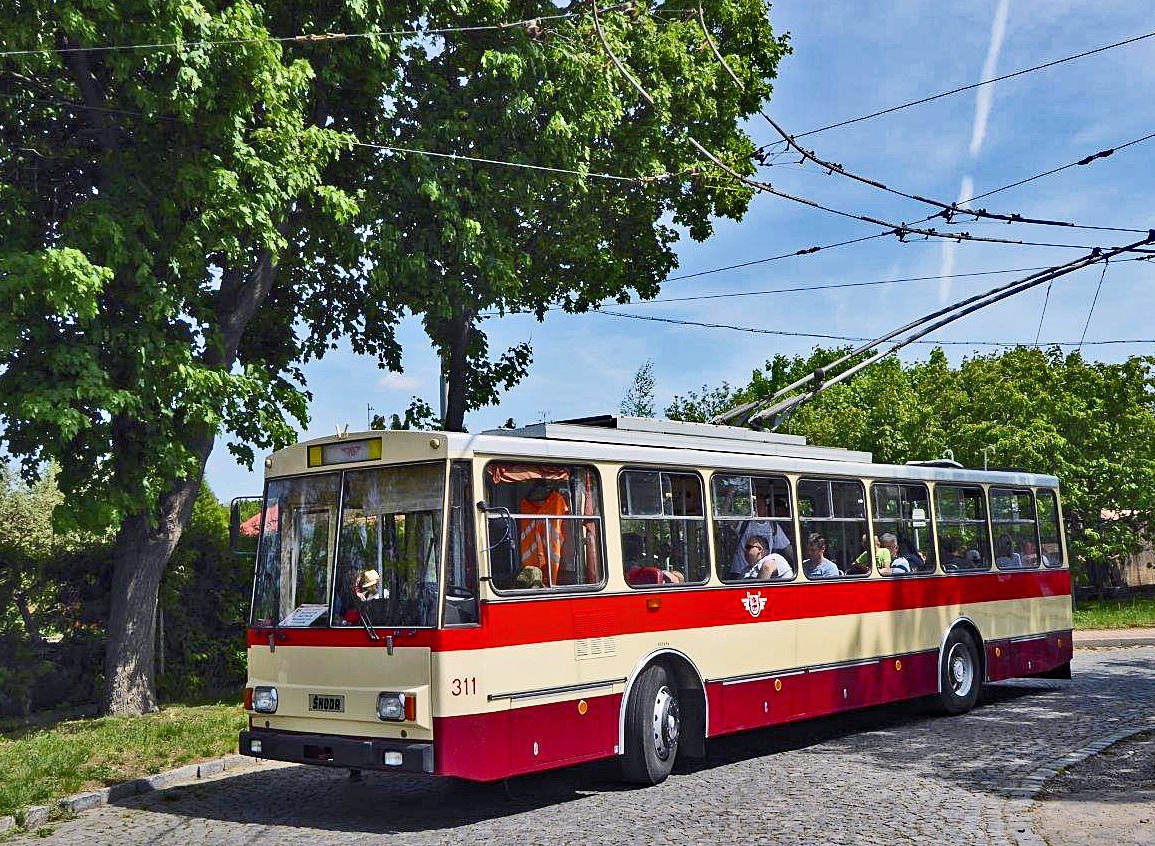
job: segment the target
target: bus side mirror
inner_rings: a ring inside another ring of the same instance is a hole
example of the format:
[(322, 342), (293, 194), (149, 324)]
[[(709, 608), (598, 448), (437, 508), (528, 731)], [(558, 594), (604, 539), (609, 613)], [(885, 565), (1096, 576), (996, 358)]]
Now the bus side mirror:
[(230, 510), (230, 550), (233, 554), (245, 556), (256, 556), (259, 538), (261, 533), (265, 515), (262, 509), (263, 497), (237, 497), (232, 500)]

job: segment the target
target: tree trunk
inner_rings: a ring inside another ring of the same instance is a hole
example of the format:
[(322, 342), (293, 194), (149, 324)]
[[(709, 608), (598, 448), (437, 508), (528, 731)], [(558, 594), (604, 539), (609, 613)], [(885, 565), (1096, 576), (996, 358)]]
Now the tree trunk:
[(464, 430), (465, 398), (465, 383), (468, 366), (468, 347), (472, 329), (472, 321), (469, 316), (461, 315), (448, 322), (447, 342), (449, 350), (448, 361), (446, 413), (443, 425), (444, 430), (460, 432)]
[[(193, 505), (202, 483), (204, 468), (216, 438), (213, 431), (193, 431), (188, 434), (185, 446), (198, 460), (198, 470), (192, 478), (178, 480), (159, 500), (154, 516), (146, 513), (133, 514), (122, 522), (113, 550), (113, 576), (105, 662), (104, 711), (109, 714), (141, 714), (157, 710), (155, 687), (156, 614), (161, 577), (167, 562), (191, 516)], [(266, 250), (250, 273), (232, 272), (224, 273), (216, 304), (220, 344), (210, 346), (201, 357), (204, 364), (228, 372), (235, 361), (241, 337), (270, 290), (277, 268), (272, 256)], [(283, 226), (283, 233), (296, 223), (292, 219)], [(131, 425), (125, 430), (131, 438)]]
[[(192, 507), (201, 486), (201, 473), (195, 478), (180, 481), (162, 498), (158, 508), (157, 523), (153, 525), (147, 514), (132, 515), (122, 523), (113, 549), (113, 576), (105, 667), (104, 712), (117, 715), (150, 713), (158, 709), (155, 691), (156, 620), (159, 586), (164, 569), (191, 515)], [(211, 436), (203, 450), (201, 470), (214, 442)]]
[(22, 591), (16, 590), (13, 594), (13, 598), (24, 623), (28, 636), (33, 644), (39, 644), (43, 642), (38, 625), (31, 611), (30, 605)]

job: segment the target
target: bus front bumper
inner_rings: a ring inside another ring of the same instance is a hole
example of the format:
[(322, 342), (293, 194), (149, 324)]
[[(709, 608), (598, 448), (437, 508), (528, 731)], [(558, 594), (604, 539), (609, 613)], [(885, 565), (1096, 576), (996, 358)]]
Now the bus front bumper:
[(354, 769), (434, 773), (433, 746), (431, 742), (409, 742), (387, 739), (364, 739), (257, 729), (241, 732), (239, 736), (239, 754), (266, 759), (334, 767)]

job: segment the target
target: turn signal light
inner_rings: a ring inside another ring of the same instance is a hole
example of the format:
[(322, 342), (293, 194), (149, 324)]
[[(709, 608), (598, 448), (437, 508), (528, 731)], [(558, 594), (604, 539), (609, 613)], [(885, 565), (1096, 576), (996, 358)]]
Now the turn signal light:
[(247, 686), (244, 690), (244, 697), (243, 701), (245, 710), (252, 711), (253, 709), (253, 688)]

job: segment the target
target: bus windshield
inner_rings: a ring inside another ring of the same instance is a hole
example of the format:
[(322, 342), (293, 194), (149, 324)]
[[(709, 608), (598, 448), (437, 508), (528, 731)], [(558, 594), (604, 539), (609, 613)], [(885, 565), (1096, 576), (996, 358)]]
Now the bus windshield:
[(436, 626), (439, 568), (445, 493), (445, 463), (361, 469), (269, 481), (255, 576), (252, 619), (255, 626), (300, 627), (366, 625), (402, 628)]
[(428, 627), (436, 625), (439, 569), (445, 490), (445, 464), (441, 463), (347, 471), (344, 475), (336, 570), (337, 576), (333, 605), (333, 625), (369, 625), (379, 627)]

